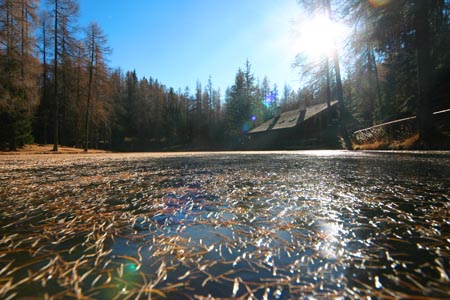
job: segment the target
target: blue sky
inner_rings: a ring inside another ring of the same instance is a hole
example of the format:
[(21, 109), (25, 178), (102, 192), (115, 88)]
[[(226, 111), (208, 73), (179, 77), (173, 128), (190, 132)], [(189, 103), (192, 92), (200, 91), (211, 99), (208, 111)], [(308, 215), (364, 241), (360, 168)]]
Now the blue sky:
[(266, 75), (272, 84), (276, 83), (280, 91), (285, 83), (296, 89), (300, 86), (297, 71), (290, 68), (295, 55), (293, 36), (294, 20), (298, 18), (301, 12), (295, 0), (113, 0), (80, 0), (80, 25), (86, 25), (91, 21), (96, 21), (108, 37), (109, 45), (113, 50), (110, 59), (110, 67), (120, 67), (125, 71), (135, 69), (139, 77), (154, 77), (167, 86), (184, 89), (188, 85), (192, 93), (198, 79), (204, 86), (211, 75), (214, 88), (220, 87), (222, 92), (234, 83), (234, 78), (238, 68), (244, 66), (247, 58), (250, 62), (255, 76), (262, 80)]

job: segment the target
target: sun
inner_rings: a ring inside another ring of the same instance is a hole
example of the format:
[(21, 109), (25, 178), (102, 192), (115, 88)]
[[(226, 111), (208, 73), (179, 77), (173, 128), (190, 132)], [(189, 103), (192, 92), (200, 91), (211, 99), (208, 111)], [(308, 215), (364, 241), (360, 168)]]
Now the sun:
[(316, 60), (326, 56), (331, 57), (336, 46), (339, 52), (343, 49), (344, 41), (350, 30), (343, 24), (331, 21), (327, 16), (319, 15), (301, 22), (299, 25), (297, 43), (296, 48), (310, 59)]

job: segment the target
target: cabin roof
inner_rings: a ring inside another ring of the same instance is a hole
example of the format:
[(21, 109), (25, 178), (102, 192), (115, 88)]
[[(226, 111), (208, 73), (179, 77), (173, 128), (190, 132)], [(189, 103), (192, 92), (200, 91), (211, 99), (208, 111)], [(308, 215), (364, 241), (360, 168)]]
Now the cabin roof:
[[(326, 110), (327, 108), (327, 103), (323, 103), (319, 104), (310, 106), (305, 109), (299, 109), (288, 111), (283, 113), (278, 117), (272, 118), (255, 128), (249, 131), (250, 134), (253, 133), (263, 132), (271, 130), (276, 130), (290, 128), (294, 127)], [(336, 100), (331, 102), (331, 107), (337, 105), (338, 101)]]

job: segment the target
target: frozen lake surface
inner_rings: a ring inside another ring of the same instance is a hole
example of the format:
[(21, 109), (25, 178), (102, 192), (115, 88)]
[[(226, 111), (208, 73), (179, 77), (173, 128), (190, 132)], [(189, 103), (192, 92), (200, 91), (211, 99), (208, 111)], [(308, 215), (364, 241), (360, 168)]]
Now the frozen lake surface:
[(0, 299), (17, 299), (29, 297), (63, 299), (312, 299), (408, 298), (413, 299), (450, 298), (450, 153), (311, 151), (276, 152), (66, 155), (0, 156)]

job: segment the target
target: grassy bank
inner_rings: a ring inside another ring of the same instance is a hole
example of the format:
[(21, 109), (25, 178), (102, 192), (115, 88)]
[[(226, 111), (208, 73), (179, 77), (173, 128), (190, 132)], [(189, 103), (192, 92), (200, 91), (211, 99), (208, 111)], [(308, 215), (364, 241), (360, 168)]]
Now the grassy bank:
[[(53, 151), (53, 144), (40, 145), (36, 144), (30, 144), (18, 149), (15, 151), (0, 151), (0, 155), (15, 155), (20, 154), (18, 155), (37, 154), (80, 154), (85, 153), (83, 149), (72, 147), (63, 146), (59, 146), (57, 152)], [(108, 153), (109, 151), (94, 149), (89, 149), (87, 153)]]
[(419, 142), (419, 136), (417, 133), (401, 140), (394, 140), (390, 141), (383, 139), (378, 140), (372, 143), (362, 144), (354, 144), (353, 146), (355, 150), (450, 150), (450, 135), (448, 134), (440, 133), (436, 134), (431, 143), (431, 144), (426, 147)]

